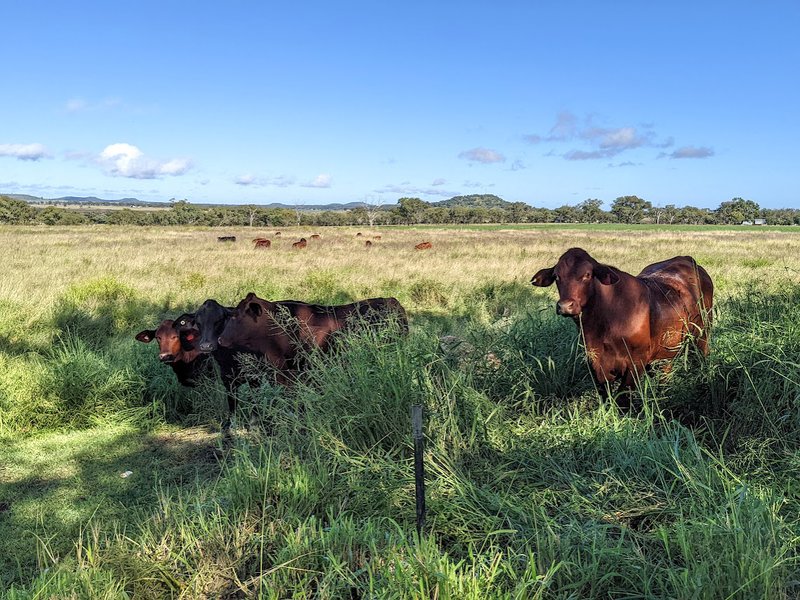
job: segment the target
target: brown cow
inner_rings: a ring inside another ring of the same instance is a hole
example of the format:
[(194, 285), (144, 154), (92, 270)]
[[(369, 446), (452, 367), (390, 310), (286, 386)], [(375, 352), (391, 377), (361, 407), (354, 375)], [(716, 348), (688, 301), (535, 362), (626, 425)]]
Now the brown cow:
[(236, 240), (236, 236), (230, 235), (228, 236), (218, 236), (217, 239), (218, 242), (235, 242)]
[(432, 248), (432, 243), (428, 241), (424, 241), (414, 246), (415, 250), (427, 250)]
[(271, 240), (264, 238), (257, 238), (253, 240), (254, 244), (254, 248), (270, 248), (271, 246)]
[(361, 237), (364, 235), (360, 232), (358, 232), (357, 234), (356, 232), (356, 237)]
[(280, 231), (276, 231), (274, 235), (277, 236), (281, 236), (281, 232)]
[(542, 269), (533, 276), (531, 284), (545, 288), (556, 282), (559, 294), (556, 310), (557, 314), (572, 318), (581, 331), (592, 373), (596, 382), (604, 387), (619, 380), (621, 389), (631, 390), (637, 379), (654, 360), (674, 358), (685, 337), (691, 336), (702, 353), (707, 356), (709, 329), (712, 319), (713, 283), (706, 271), (690, 256), (679, 256), (647, 266), (635, 277), (614, 267), (600, 264), (583, 249), (573, 247), (563, 254), (554, 267)]
[(304, 354), (316, 347), (324, 351), (329, 351), (335, 332), (351, 330), (362, 324), (373, 327), (396, 322), (403, 334), (408, 332), (408, 324), (405, 310), (395, 298), (372, 298), (349, 304), (332, 306), (309, 304), (297, 301), (272, 302), (258, 298), (252, 291), (234, 309), (218, 339), (219, 346), (236, 351), (258, 354), (277, 371), (277, 381), (284, 384), (289, 383), (302, 366)]
[(304, 238), (302, 238), (298, 241), (293, 243), (292, 246), (293, 248), (298, 249), (306, 248), (307, 246), (307, 240)]
[(366, 240), (365, 245), (367, 248), (372, 247), (373, 243), (372, 241), (368, 240)]
[(199, 335), (199, 330), (191, 329), (181, 332), (174, 326), (173, 320), (168, 319), (161, 322), (157, 330), (144, 330), (135, 335), (135, 339), (146, 344), (156, 339), (159, 346), (159, 360), (172, 368), (178, 380), (182, 385), (191, 387), (195, 385), (195, 377), (207, 361), (207, 356), (202, 354), (196, 345)]
[(318, 240), (322, 237), (318, 234), (312, 234), (310, 237), (310, 239), (314, 240)]
[(382, 238), (382, 236), (380, 235), (377, 235), (373, 236), (373, 239), (376, 240), (381, 240)]

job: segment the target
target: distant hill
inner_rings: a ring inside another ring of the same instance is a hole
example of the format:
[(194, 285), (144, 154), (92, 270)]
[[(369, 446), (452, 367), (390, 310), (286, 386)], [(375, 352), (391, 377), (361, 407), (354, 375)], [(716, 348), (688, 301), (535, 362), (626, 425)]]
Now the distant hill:
[(495, 195), (491, 194), (475, 194), (471, 195), (456, 196), (447, 200), (433, 203), (431, 206), (452, 208), (454, 207), (477, 208), (507, 208), (512, 204)]
[[(113, 206), (125, 207), (129, 206), (163, 208), (170, 206), (168, 202), (154, 202), (142, 201), (136, 198), (104, 199), (92, 196), (87, 197), (73, 196), (68, 196), (56, 198), (46, 198), (23, 194), (10, 193), (1, 195), (35, 204), (55, 204)], [(343, 211), (368, 206), (363, 202), (335, 203), (320, 205), (275, 203), (266, 204), (250, 203), (236, 205), (213, 203), (191, 203), (194, 207), (202, 208), (248, 206), (252, 204), (260, 208), (275, 209), (285, 209), (307, 211)], [(431, 206), (449, 208), (455, 207), (476, 208), (507, 208), (512, 204), (493, 194), (473, 194), (453, 197), (442, 201), (427, 203)], [(380, 210), (389, 210), (397, 205), (387, 203), (380, 206)]]

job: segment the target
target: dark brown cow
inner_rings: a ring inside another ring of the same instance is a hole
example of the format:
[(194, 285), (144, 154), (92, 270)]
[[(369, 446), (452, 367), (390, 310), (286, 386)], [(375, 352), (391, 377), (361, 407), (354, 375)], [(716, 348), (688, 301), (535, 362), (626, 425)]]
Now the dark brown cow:
[(196, 347), (199, 336), (199, 330), (189, 328), (182, 332), (177, 330), (172, 319), (163, 320), (156, 330), (144, 330), (135, 335), (135, 339), (146, 344), (156, 339), (159, 346), (159, 360), (172, 368), (178, 380), (182, 385), (191, 387), (195, 385), (197, 374), (206, 366), (207, 356), (202, 354)]
[(319, 234), (312, 234), (310, 237), (310, 239), (314, 240), (318, 240), (322, 238), (321, 237)]
[(252, 292), (240, 302), (228, 320), (218, 340), (220, 346), (231, 350), (253, 353), (260, 356), (277, 371), (276, 378), (279, 383), (289, 383), (302, 366), (303, 356), (315, 347), (327, 352), (337, 331), (350, 330), (363, 324), (370, 326), (387, 325), (395, 320), (402, 333), (407, 333), (408, 325), (405, 310), (395, 298), (373, 298), (349, 304), (333, 306), (309, 304), (297, 301), (272, 302), (259, 298)]
[(292, 246), (293, 248), (298, 249), (306, 248), (307, 246), (307, 240), (304, 238), (302, 238), (298, 241), (293, 243)]
[(536, 273), (530, 283), (545, 288), (555, 282), (560, 293), (556, 308), (557, 314), (572, 318), (581, 330), (594, 380), (602, 386), (620, 380), (622, 389), (630, 390), (648, 365), (657, 360), (674, 358), (685, 336), (691, 336), (702, 353), (707, 355), (709, 330), (712, 321), (713, 283), (706, 271), (690, 256), (679, 256), (647, 266), (635, 277), (614, 267), (600, 264), (583, 249), (573, 247), (563, 254), (554, 267), (543, 269)]
[(280, 231), (276, 231), (274, 235), (277, 236), (281, 236), (281, 232)]
[(356, 232), (356, 237), (361, 237), (364, 235), (360, 232), (358, 232), (357, 234)]
[(217, 239), (218, 242), (235, 242), (236, 240), (236, 236), (218, 236)]
[(271, 246), (271, 240), (264, 238), (257, 238), (253, 240), (254, 244), (254, 248), (270, 248)]
[(424, 241), (414, 246), (415, 250), (427, 250), (432, 248), (432, 243), (428, 241)]
[(206, 357), (211, 357), (218, 364), (220, 377), (225, 389), (229, 412), (223, 423), (223, 430), (227, 430), (230, 426), (230, 418), (234, 416), (236, 407), (236, 398), (233, 387), (239, 382), (241, 368), (240, 361), (241, 353), (225, 348), (219, 347), (217, 339), (234, 310), (230, 307), (221, 306), (215, 299), (208, 299), (193, 313), (184, 313), (175, 319), (175, 327), (179, 332), (192, 331), (197, 333), (195, 345), (198, 351)]
[(368, 248), (373, 246), (373, 242), (369, 240), (366, 240), (365, 245)]

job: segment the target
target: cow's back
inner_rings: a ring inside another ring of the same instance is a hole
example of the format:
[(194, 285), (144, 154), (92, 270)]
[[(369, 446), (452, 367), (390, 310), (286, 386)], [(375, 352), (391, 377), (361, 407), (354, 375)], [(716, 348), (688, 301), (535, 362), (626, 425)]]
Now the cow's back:
[(678, 256), (671, 259), (649, 265), (636, 277), (647, 287), (649, 294), (651, 338), (653, 355), (650, 360), (673, 357), (686, 333), (696, 338), (702, 352), (707, 354), (707, 331), (711, 324), (711, 311), (713, 304), (713, 283), (707, 272), (690, 256)]

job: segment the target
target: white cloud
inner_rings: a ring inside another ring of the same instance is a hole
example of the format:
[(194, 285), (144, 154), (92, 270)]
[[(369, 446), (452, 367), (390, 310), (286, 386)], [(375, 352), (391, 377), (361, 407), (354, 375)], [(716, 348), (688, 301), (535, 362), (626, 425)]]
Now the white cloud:
[(191, 167), (191, 160), (180, 158), (165, 160), (158, 160), (146, 157), (138, 147), (125, 143), (116, 143), (108, 146), (103, 150), (96, 160), (110, 175), (138, 179), (155, 179), (165, 176), (176, 176), (185, 174)]
[(303, 187), (318, 188), (330, 188), (332, 185), (332, 179), (331, 175), (327, 174), (321, 174), (316, 177), (310, 182), (303, 184)]
[(443, 178), (437, 178), (430, 184), (433, 186), (440, 186), (446, 184), (446, 180)]
[(43, 158), (49, 158), (50, 155), (45, 146), (38, 143), (30, 144), (0, 144), (0, 157), (4, 156), (16, 158), (20, 160), (24, 160), (37, 161)]
[(485, 164), (489, 164), (501, 162), (505, 162), (506, 158), (500, 153), (490, 149), (479, 147), (461, 152), (457, 157), (473, 162), (479, 162)]

